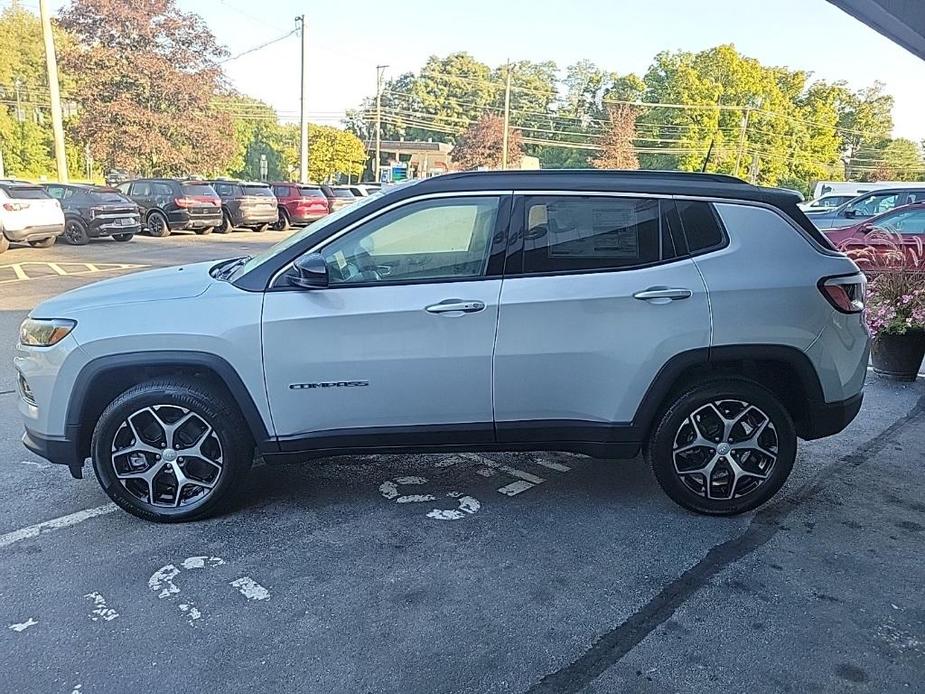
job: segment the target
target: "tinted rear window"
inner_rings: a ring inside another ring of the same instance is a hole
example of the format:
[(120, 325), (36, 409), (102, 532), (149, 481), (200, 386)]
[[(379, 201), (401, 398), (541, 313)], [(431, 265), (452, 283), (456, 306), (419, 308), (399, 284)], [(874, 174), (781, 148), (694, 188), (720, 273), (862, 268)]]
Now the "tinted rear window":
[(39, 187), (29, 186), (0, 186), (8, 196), (13, 199), (49, 199), (50, 197), (45, 190)]
[(677, 208), (681, 218), (690, 253), (697, 253), (722, 246), (725, 240), (721, 224), (712, 205), (704, 202), (686, 201), (677, 201)]
[(320, 188), (314, 187), (300, 187), (300, 192), (302, 196), (307, 197), (324, 197), (324, 193)]
[(181, 187), (184, 195), (215, 196), (215, 192), (209, 184), (183, 183)]
[(94, 202), (109, 203), (116, 203), (125, 202), (125, 198), (120, 194), (116, 192), (102, 191), (88, 191), (88, 195)]
[(333, 196), (337, 198), (355, 198), (354, 194), (349, 190), (345, 189), (332, 189)]
[(265, 186), (250, 186), (246, 185), (243, 186), (245, 195), (273, 197), (273, 194), (269, 187)]

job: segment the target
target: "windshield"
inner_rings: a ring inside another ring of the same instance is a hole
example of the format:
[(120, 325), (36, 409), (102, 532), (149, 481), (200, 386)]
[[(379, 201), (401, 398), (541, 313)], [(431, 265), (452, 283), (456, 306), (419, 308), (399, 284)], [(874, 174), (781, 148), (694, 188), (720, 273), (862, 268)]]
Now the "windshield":
[(326, 216), (319, 221), (292, 234), (287, 238), (259, 254), (251, 258), (237, 269), (229, 279), (233, 281), (238, 277), (251, 271), (302, 240), (311, 235), (317, 233), (346, 215), (351, 214), (358, 209), (382, 197), (385, 192), (378, 192), (367, 197), (362, 198), (355, 204), (344, 207)]
[(246, 195), (273, 197), (273, 193), (268, 186), (256, 185), (245, 185), (243, 188)]
[(319, 188), (311, 187), (303, 187), (298, 188), (302, 197), (324, 197), (323, 191)]
[(14, 186), (0, 186), (6, 193), (9, 198), (16, 199), (46, 199), (50, 197), (41, 187), (21, 186)]
[(129, 202), (120, 193), (112, 191), (89, 191), (89, 197), (95, 202), (102, 202), (125, 203)]

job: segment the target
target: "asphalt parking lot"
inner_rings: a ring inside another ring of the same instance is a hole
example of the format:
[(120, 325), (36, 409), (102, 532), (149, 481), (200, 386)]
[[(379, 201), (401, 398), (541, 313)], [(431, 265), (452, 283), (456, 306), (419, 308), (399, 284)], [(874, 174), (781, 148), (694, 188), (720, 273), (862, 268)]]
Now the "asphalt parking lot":
[(0, 663), (7, 691), (75, 693), (142, 691), (495, 692), (925, 692), (925, 380), (901, 385), (870, 375), (863, 412), (843, 435), (803, 445), (792, 477), (776, 500), (758, 512), (729, 520), (686, 513), (663, 496), (642, 460), (610, 461), (556, 453), (340, 458), (293, 466), (255, 468), (237, 511), (216, 519), (178, 526), (150, 525), (113, 508), (91, 475), (79, 481), (22, 448), (10, 354), (20, 320), (41, 299), (98, 279), (152, 267), (253, 253), (284, 234), (239, 232), (228, 236), (151, 238), (47, 249), (15, 248), (0, 256), (0, 571)]

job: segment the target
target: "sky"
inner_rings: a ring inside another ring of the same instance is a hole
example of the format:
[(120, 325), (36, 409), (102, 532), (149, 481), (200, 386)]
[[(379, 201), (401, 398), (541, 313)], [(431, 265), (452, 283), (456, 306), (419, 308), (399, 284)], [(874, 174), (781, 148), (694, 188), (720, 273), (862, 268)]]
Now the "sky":
[[(346, 109), (357, 107), (363, 98), (375, 94), (376, 64), (387, 64), (386, 78), (419, 69), (429, 56), (465, 51), (494, 67), (510, 60), (555, 61), (561, 68), (586, 58), (611, 71), (644, 74), (656, 53), (665, 50), (701, 50), (732, 42), (740, 52), (766, 64), (810, 71), (816, 79), (844, 80), (857, 89), (880, 79), (895, 99), (894, 136), (925, 141), (925, 63), (824, 0), (483, 0), (351, 0), (344, 2), (307, 2), (303, 0), (177, 0), (184, 9), (202, 14), (219, 40), (235, 55), (291, 31), (295, 15), (307, 15), (309, 47), (308, 111), (313, 122), (337, 124)], [(272, 104), (286, 120), (298, 118), (299, 102), (300, 39), (296, 35), (224, 65), (233, 86), (241, 92)], [(64, 4), (63, 0), (50, 0), (54, 10)]]

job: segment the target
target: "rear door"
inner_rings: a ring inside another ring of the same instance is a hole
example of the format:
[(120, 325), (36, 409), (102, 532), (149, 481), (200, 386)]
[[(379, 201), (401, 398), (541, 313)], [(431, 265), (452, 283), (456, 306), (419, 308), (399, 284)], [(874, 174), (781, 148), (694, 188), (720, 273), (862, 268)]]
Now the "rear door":
[(614, 442), (632, 440), (636, 434), (629, 428), (640, 402), (662, 365), (680, 352), (710, 346), (710, 314), (703, 280), (683, 249), (672, 200), (604, 194), (528, 194), (515, 200), (511, 236), (520, 240), (506, 264), (495, 353), (495, 428), (500, 442), (571, 441)]
[(136, 181), (131, 184), (130, 195), (131, 199), (141, 208), (142, 213), (147, 213), (154, 205), (152, 186), (152, 182), (148, 181)]

